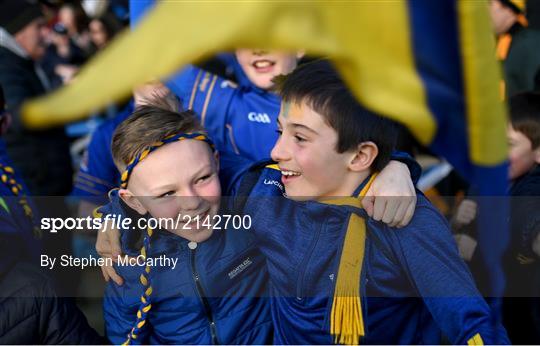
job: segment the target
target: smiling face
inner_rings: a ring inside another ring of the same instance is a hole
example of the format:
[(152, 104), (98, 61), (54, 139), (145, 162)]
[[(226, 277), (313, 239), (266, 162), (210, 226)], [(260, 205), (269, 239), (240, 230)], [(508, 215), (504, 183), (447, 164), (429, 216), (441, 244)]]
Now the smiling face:
[(357, 152), (353, 150), (342, 153), (337, 153), (336, 149), (338, 138), (337, 132), (326, 122), (322, 115), (317, 113), (303, 102), (299, 104), (282, 103), (281, 113), (278, 118), (278, 129), (280, 136), (271, 153), (272, 159), (277, 162), (282, 173), (282, 182), (288, 197), (295, 200), (318, 199), (329, 197), (335, 197), (350, 196), (359, 184), (364, 179), (369, 175), (369, 164), (358, 171), (356, 165)]
[(236, 52), (236, 57), (243, 70), (252, 83), (258, 87), (266, 90), (272, 88), (274, 84), (271, 80), (278, 75), (286, 75), (296, 68), (298, 59), (300, 59), (304, 54), (300, 52), (295, 54), (279, 51), (267, 51), (259, 49), (238, 49)]
[(531, 141), (521, 132), (515, 130), (512, 126), (508, 126), (507, 131), (507, 137), (509, 144), (509, 159), (510, 163), (509, 176), (511, 180), (515, 179), (529, 172), (535, 165), (540, 163), (540, 147), (533, 150)]
[[(141, 214), (149, 213), (153, 218), (171, 218), (176, 220), (179, 214), (182, 222), (184, 216), (190, 216), (192, 221), (198, 215), (200, 219), (198, 230), (196, 221), (189, 224), (180, 223), (176, 229), (168, 227), (167, 230), (190, 241), (201, 242), (207, 240), (213, 232), (212, 227), (203, 227), (202, 223), (208, 216), (210, 221), (219, 212), (221, 189), (218, 174), (219, 167), (217, 157), (212, 152), (207, 143), (197, 140), (188, 139), (168, 144), (154, 151), (133, 168), (127, 189), (120, 190), (120, 196), (129, 206)], [(191, 229), (185, 231), (184, 226)]]

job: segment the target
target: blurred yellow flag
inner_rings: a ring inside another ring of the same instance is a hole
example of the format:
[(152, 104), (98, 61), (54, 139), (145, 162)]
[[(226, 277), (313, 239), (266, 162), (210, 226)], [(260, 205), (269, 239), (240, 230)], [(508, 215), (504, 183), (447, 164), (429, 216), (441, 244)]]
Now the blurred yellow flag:
[[(182, 66), (220, 52), (245, 47), (290, 50), (304, 49), (311, 54), (331, 57), (342, 75), (362, 103), (374, 111), (404, 123), (423, 144), (430, 145), (436, 136), (438, 122), (444, 115), (436, 114), (431, 98), (436, 100), (449, 96), (460, 99), (470, 109), (463, 109), (462, 118), (466, 112), (472, 112), (468, 125), (475, 134), (470, 154), (488, 163), (500, 162), (505, 153), (505, 147), (491, 140), (503, 134), (505, 121), (502, 104), (497, 102), (499, 73), (493, 54), (493, 45), (486, 3), (474, 1), (445, 1), (434, 6), (431, 1), (389, 1), (327, 1), (299, 2), (263, 1), (231, 2), (161, 1), (133, 32), (126, 31), (82, 70), (73, 83), (48, 96), (28, 102), (23, 109), (24, 120), (30, 127), (46, 127), (80, 119), (113, 101), (128, 96), (133, 86), (155, 79), (164, 79)], [(451, 82), (436, 80), (445, 67), (421, 43), (434, 37), (451, 45), (456, 43), (458, 71), (462, 86), (462, 90), (451, 90)], [(431, 86), (435, 91), (441, 86), (449, 89), (447, 95), (430, 94)], [(434, 25), (455, 27), (454, 32), (438, 32)], [(490, 133), (485, 137), (482, 129), (488, 120), (482, 113), (489, 114)], [(466, 99), (482, 95), (483, 101), (469, 104)], [(422, 66), (427, 67), (428, 76), (420, 70)], [(445, 7), (452, 6), (449, 13)]]

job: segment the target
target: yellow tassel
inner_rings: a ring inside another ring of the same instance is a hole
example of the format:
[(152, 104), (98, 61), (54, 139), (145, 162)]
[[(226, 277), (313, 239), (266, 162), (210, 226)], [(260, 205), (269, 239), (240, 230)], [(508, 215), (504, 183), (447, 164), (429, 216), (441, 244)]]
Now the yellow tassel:
[(9, 173), (12, 174), (14, 173), (13, 167), (12, 169), (10, 166), (6, 166), (5, 168), (4, 166), (4, 170)]
[[(360, 337), (364, 336), (365, 332), (362, 311), (360, 293), (360, 287), (361, 271), (364, 257), (366, 234), (366, 227), (365, 220), (356, 214), (351, 214), (346, 232), (337, 275), (335, 288), (330, 317), (330, 333), (333, 335), (335, 343), (351, 345), (355, 345), (359, 344)], [(348, 197), (348, 198), (332, 200), (324, 203), (336, 205), (351, 205), (357, 207), (361, 206), (360, 199)], [(365, 196), (375, 178), (374, 174), (360, 193), (360, 197)]]
[(102, 213), (100, 212), (99, 211), (99, 207), (96, 207), (93, 211), (92, 213), (94, 218), (100, 218), (102, 217)]
[(145, 307), (141, 310), (144, 310), (142, 311), (146, 313), (150, 310), (152, 305), (150, 303), (149, 305)]
[(137, 318), (139, 318), (139, 320), (142, 316), (142, 314), (140, 310), (137, 312)]
[(140, 276), (140, 280), (143, 285), (146, 286), (147, 286), (148, 282), (146, 278), (142, 273)]
[(143, 320), (137, 324), (137, 328), (138, 328), (140, 329), (143, 325), (144, 327), (144, 325), (146, 321), (147, 320)]
[(6, 183), (8, 179), (7, 175), (3, 174), (1, 177), (2, 182), (5, 183)]
[(148, 303), (147, 302), (145, 297), (143, 296), (141, 296), (141, 302), (144, 304)]
[(145, 291), (145, 295), (148, 296), (150, 296), (152, 294), (153, 290), (151, 286)]

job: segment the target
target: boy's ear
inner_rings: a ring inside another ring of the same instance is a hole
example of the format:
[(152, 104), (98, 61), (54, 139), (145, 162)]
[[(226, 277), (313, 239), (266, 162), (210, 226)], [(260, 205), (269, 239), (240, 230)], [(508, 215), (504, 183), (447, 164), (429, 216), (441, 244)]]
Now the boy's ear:
[(146, 208), (140, 203), (139, 199), (134, 196), (128, 189), (119, 189), (118, 193), (120, 197), (129, 207), (137, 212), (142, 215), (145, 215), (147, 212)]
[(356, 152), (354, 156), (349, 163), (349, 168), (351, 171), (358, 172), (362, 171), (369, 170), (373, 162), (378, 154), (378, 147), (374, 142), (368, 141), (367, 142), (363, 142), (358, 145)]
[(540, 146), (537, 147), (537, 148), (533, 150), (534, 158), (535, 162), (538, 164), (540, 164)]

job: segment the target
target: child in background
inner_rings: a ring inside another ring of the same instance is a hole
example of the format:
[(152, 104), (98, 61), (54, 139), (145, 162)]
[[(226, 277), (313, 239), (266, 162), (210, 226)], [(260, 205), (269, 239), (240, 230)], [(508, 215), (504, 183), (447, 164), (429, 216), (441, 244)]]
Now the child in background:
[[(507, 137), (509, 145), (509, 168), (511, 217), (510, 222), (510, 244), (505, 257), (506, 287), (504, 303), (504, 323), (507, 328), (512, 344), (540, 344), (540, 303), (537, 298), (540, 294), (540, 235), (540, 218), (538, 212), (540, 205), (540, 93), (526, 92), (511, 97), (509, 101), (510, 111), (510, 120), (507, 131)], [(461, 257), (468, 261), (479, 287), (485, 286), (485, 269), (477, 256), (476, 249), (477, 242), (474, 236), (477, 204), (473, 199), (466, 199), (461, 202), (453, 219), (453, 225), (457, 232), (456, 238)], [(465, 234), (463, 231), (468, 224), (470, 232)]]
[(509, 193), (511, 197), (511, 239), (505, 263), (507, 276), (506, 298), (504, 302), (505, 309), (505, 320), (512, 342), (516, 344), (540, 344), (540, 292), (540, 162), (540, 93), (526, 92), (510, 97), (510, 123), (507, 131), (510, 150), (509, 154), (510, 168), (509, 177), (511, 181), (511, 185)]

